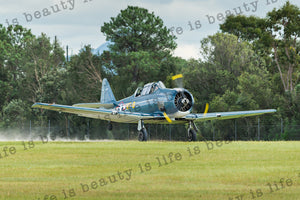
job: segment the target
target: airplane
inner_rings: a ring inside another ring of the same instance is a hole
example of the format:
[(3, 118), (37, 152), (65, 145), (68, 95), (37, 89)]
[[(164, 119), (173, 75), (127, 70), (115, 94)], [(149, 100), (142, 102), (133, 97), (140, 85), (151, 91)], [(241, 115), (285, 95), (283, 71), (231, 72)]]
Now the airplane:
[[(188, 123), (187, 136), (188, 141), (196, 141), (198, 129), (195, 122), (199, 121), (231, 119), (243, 117), (262, 115), (263, 114), (276, 112), (276, 109), (256, 110), (243, 111), (225, 112), (207, 113), (208, 108), (208, 104), (206, 104), (206, 108), (204, 113), (191, 113), (194, 103), (194, 99), (192, 94), (188, 90), (181, 87), (170, 89), (172, 88), (166, 88), (162, 81), (148, 83), (143, 86), (145, 87), (138, 87), (132, 96), (117, 101), (115, 98), (107, 78), (103, 78), (102, 84), (100, 102), (94, 103), (83, 103), (75, 104), (71, 106), (65, 105), (42, 103), (36, 103), (31, 106), (34, 108), (38, 108), (74, 114), (85, 117), (104, 120), (108, 121), (108, 129), (112, 131), (112, 126), (111, 122), (128, 123), (137, 123), (138, 137), (139, 141), (147, 141), (148, 135), (145, 124), (165, 124), (169, 123), (176, 124), (184, 124)], [(182, 77), (182, 75), (175, 75), (178, 77)]]

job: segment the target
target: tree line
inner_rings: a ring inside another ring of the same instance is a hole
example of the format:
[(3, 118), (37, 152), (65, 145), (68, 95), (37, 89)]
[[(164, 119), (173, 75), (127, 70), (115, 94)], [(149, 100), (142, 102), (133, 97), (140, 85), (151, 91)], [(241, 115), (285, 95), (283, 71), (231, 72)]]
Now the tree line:
[[(176, 38), (164, 24), (162, 19), (144, 8), (129, 6), (108, 22), (104, 23), (101, 30), (109, 44), (109, 50), (105, 51), (100, 55), (94, 54), (90, 45), (85, 46), (67, 62), (64, 50), (56, 37), (53, 42), (46, 34), (36, 35), (32, 34), (30, 30), (19, 25), (6, 27), (0, 24), (0, 124), (1, 130), (17, 129), (23, 130), (27, 128), (30, 120), (32, 126), (47, 127), (50, 119), (52, 126), (63, 127), (60, 131), (63, 137), (69, 132), (70, 136), (85, 135), (88, 130), (94, 139), (103, 134), (112, 138), (121, 138), (122, 134), (133, 134), (135, 128), (130, 125), (119, 125), (111, 132), (103, 129), (107, 122), (44, 110), (31, 109), (31, 105), (36, 102), (56, 103), (70, 105), (81, 102), (99, 102), (102, 79), (107, 77), (118, 100), (132, 94), (136, 88), (148, 82), (163, 81), (167, 87), (173, 87), (171, 77), (176, 74), (182, 73), (184, 77), (184, 86), (193, 94), (195, 101), (193, 112), (203, 112), (206, 103), (210, 104), (210, 112), (263, 109), (273, 108), (279, 111), (274, 114), (262, 117), (263, 123), (261, 127), (265, 134), (261, 139), (270, 140), (291, 140), (300, 139), (300, 45), (299, 41), (300, 29), (300, 11), (298, 7), (287, 1), (281, 8), (272, 10), (263, 18), (252, 16), (228, 16), (224, 23), (220, 25), (220, 32), (203, 39), (200, 47), (201, 59), (192, 59), (186, 60), (172, 55), (176, 47)], [(207, 122), (199, 123), (200, 132), (205, 138), (214, 139), (234, 139), (234, 133), (238, 128), (239, 134), (238, 139), (244, 140), (255, 139), (258, 133), (257, 126), (258, 121), (256, 117), (233, 120)], [(169, 125), (152, 125), (150, 129), (154, 130), (157, 137), (169, 135), (170, 129)], [(185, 126), (181, 128), (171, 128), (172, 136), (186, 135)], [(68, 123), (74, 127), (70, 129)]]

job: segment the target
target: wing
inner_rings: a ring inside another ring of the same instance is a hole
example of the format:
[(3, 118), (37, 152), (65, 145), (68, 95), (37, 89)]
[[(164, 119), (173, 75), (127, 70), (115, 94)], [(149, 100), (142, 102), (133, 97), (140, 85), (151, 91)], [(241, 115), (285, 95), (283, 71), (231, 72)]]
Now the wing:
[(153, 119), (154, 117), (153, 115), (145, 113), (139, 113), (127, 111), (122, 111), (116, 112), (114, 109), (96, 108), (81, 107), (75, 106), (71, 106), (55, 104), (40, 103), (36, 103), (31, 107), (35, 108), (39, 108), (56, 111), (61, 112), (76, 114), (79, 116), (105, 120), (110, 121), (128, 123), (136, 123), (141, 119)]
[(264, 114), (269, 113), (273, 113), (277, 111), (274, 109), (268, 109), (266, 110), (259, 110), (241, 111), (227, 112), (209, 113), (205, 114), (207, 115), (201, 114), (189, 114), (184, 117), (185, 119), (189, 120), (202, 121), (211, 120), (218, 119), (216, 120), (231, 119), (245, 117), (251, 116), (255, 116)]
[(74, 107), (79, 107), (94, 108), (103, 108), (110, 109), (114, 108), (115, 105), (112, 103), (103, 104), (101, 103), (81, 103), (72, 105)]

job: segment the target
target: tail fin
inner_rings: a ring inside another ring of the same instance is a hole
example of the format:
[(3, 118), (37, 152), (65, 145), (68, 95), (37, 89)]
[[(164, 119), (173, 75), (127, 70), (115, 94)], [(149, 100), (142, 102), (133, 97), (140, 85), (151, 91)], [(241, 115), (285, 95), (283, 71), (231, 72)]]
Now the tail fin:
[(110, 103), (112, 103), (116, 101), (116, 100), (112, 91), (109, 83), (105, 77), (102, 82), (101, 96), (100, 101), (101, 104)]

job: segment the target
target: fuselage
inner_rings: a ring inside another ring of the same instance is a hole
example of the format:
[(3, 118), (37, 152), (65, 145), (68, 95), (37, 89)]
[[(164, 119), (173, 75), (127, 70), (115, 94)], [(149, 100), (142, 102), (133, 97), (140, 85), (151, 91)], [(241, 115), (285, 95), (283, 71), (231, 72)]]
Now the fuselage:
[(155, 115), (159, 115), (163, 116), (163, 112), (167, 113), (170, 118), (177, 118), (182, 117), (190, 113), (194, 102), (193, 97), (190, 92), (182, 88), (176, 88), (172, 89), (166, 88), (159, 88), (150, 94), (138, 95), (136, 93), (129, 97), (120, 100), (116, 102), (117, 106), (115, 108), (116, 111), (127, 111), (141, 113), (152, 113)]

